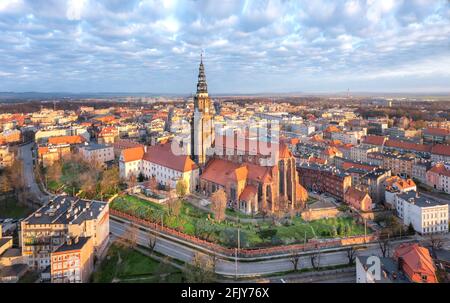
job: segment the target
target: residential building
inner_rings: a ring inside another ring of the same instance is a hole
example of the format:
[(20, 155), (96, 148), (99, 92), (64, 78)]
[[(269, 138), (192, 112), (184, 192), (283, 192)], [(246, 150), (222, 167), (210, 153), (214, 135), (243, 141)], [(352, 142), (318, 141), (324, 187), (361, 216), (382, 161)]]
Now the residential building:
[(105, 165), (106, 163), (114, 160), (114, 154), (113, 147), (111, 146), (101, 144), (89, 143), (84, 143), (86, 144), (78, 148), (80, 154), (85, 161)]
[(370, 145), (364, 144), (360, 144), (362, 145), (354, 146), (351, 149), (350, 160), (366, 163), (369, 163), (368, 156), (369, 153), (376, 152), (378, 151), (378, 147)]
[(4, 146), (0, 146), (0, 169), (7, 168), (5, 167), (9, 167), (13, 164), (15, 156), (14, 154), (8, 145), (2, 145)]
[(364, 211), (368, 211), (372, 210), (372, 200), (368, 193), (367, 192), (354, 187), (349, 187), (345, 193), (344, 202), (350, 205), (356, 209), (359, 210)]
[(327, 193), (343, 201), (345, 193), (352, 184), (352, 177), (343, 171), (332, 167), (313, 164), (305, 163), (297, 166), (297, 171), (299, 175), (300, 184), (306, 188), (321, 193)]
[(93, 237), (78, 237), (68, 238), (65, 243), (52, 252), (51, 253), (51, 283), (88, 283), (94, 268), (94, 257), (93, 250), (94, 252)]
[(438, 283), (436, 272), (436, 268), (433, 260), (428, 249), (419, 245), (418, 243), (402, 243), (395, 249), (393, 257), (395, 261), (399, 264), (399, 266), (405, 274), (409, 279), (411, 281), (415, 283)]
[(21, 131), (16, 129), (9, 129), (0, 133), (0, 145), (3, 145), (13, 143), (17, 143), (21, 142)]
[(398, 216), (403, 220), (404, 225), (412, 225), (415, 231), (421, 234), (440, 233), (444, 233), (448, 232), (448, 218), (449, 214), (448, 209), (449, 205), (434, 199), (420, 195), (415, 191), (410, 191), (408, 192), (400, 193), (396, 195), (395, 203)]
[(38, 147), (38, 156), (39, 162), (43, 167), (47, 167), (52, 165), (54, 162), (58, 161), (71, 154), (71, 146), (67, 144), (63, 144), (65, 145), (60, 145), (42, 146)]
[(413, 155), (405, 155), (392, 153), (388, 152), (383, 152), (383, 159), (382, 168), (390, 169), (393, 175), (398, 175), (407, 178), (411, 178), (413, 174), (413, 166), (417, 160)]
[(373, 203), (380, 203), (384, 202), (385, 195), (384, 191), (385, 191), (384, 181), (391, 176), (391, 170), (379, 168), (369, 172), (361, 178), (361, 184), (367, 186), (369, 193)]
[(445, 128), (426, 128), (423, 132), (423, 136), (424, 142), (435, 143), (447, 143), (448, 140), (450, 140), (450, 130)]
[[(356, 283), (412, 283), (399, 267), (398, 263), (394, 259), (385, 257), (371, 256), (356, 256)], [(378, 260), (379, 262), (379, 268), (378, 265)]]
[(36, 211), (21, 222), (21, 234), (20, 243), (22, 247), (22, 253), (25, 257), (28, 265), (32, 268), (40, 270), (44, 270), (51, 265), (51, 253), (54, 252), (65, 243), (68, 237), (92, 237), (93, 245), (93, 249), (92, 254), (101, 259), (109, 240), (109, 207), (107, 203), (96, 201), (83, 200), (75, 197), (63, 196), (59, 196), (52, 200), (49, 204), (43, 206)]
[(411, 191), (417, 191), (417, 187), (413, 180), (409, 179), (403, 179), (397, 176), (393, 176), (386, 179), (384, 183), (385, 189), (385, 202), (390, 208), (395, 209), (396, 207), (395, 203), (395, 199), (397, 194)]
[(450, 164), (438, 163), (437, 164), (433, 166), (430, 170), (427, 171), (426, 176), (427, 185), (428, 185), (434, 188), (447, 193), (450, 194)]
[(413, 164), (412, 171), (412, 177), (413, 179), (425, 184), (427, 183), (427, 172), (431, 167), (431, 162), (429, 161), (424, 160), (420, 160)]
[(449, 162), (450, 164), (450, 145), (438, 144), (437, 144), (433, 146), (431, 150), (431, 161), (436, 162)]

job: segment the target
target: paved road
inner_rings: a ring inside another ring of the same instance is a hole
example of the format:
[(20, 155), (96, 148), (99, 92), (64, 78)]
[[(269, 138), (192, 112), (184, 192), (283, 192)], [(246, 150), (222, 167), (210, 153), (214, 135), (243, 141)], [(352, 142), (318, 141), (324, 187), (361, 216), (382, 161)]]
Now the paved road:
[(34, 145), (34, 143), (29, 143), (25, 145), (22, 145), (19, 149), (19, 156), (23, 161), (23, 171), (25, 187), (27, 191), (28, 191), (37, 199), (42, 203), (48, 202), (49, 196), (42, 192), (36, 182), (34, 174), (33, 163), (33, 154), (31, 149)]
[[(238, 267), (237, 276), (258, 276), (293, 270), (293, 266), (289, 258), (280, 258), (271, 260), (251, 262), (237, 262)], [(190, 262), (197, 249), (190, 247), (162, 238), (158, 238), (155, 248), (156, 251), (160, 253), (185, 262)], [(330, 266), (348, 264), (347, 252), (343, 251), (336, 252), (322, 253), (320, 259), (320, 266)], [(216, 264), (216, 273), (227, 276), (235, 276), (236, 272), (236, 262), (219, 259)], [(119, 222), (114, 220), (110, 220), (110, 230), (113, 235), (118, 236), (122, 236), (127, 227), (126, 223)], [(381, 255), (377, 244), (372, 244), (366, 249), (357, 251), (359, 255)], [(148, 241), (148, 232), (139, 229), (138, 234), (138, 244), (145, 246)], [(309, 256), (301, 256), (299, 263), (299, 268), (313, 268)], [(399, 244), (394, 244), (394, 246)]]

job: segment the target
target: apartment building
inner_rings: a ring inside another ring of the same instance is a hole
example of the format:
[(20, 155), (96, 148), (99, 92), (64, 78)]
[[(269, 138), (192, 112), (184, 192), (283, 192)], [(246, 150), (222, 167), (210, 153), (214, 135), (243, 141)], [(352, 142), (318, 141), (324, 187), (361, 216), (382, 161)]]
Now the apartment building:
[(401, 193), (396, 195), (395, 203), (398, 216), (403, 220), (403, 224), (409, 226), (411, 223), (415, 231), (421, 234), (440, 233), (444, 233), (448, 232), (448, 216), (449, 214), (448, 209), (449, 205), (434, 199), (420, 195), (417, 191), (410, 191), (409, 192)]
[(336, 168), (327, 166), (307, 163), (304, 163), (297, 166), (297, 171), (299, 175), (300, 184), (304, 186), (305, 188), (316, 191), (320, 193), (327, 193), (343, 201), (345, 193), (352, 184), (352, 177), (348, 174)]
[(88, 283), (94, 268), (94, 254), (92, 253), (94, 249), (92, 237), (74, 237), (73, 239), (69, 237), (64, 244), (51, 253), (51, 283)]
[(13, 164), (15, 156), (11, 149), (10, 149), (8, 145), (2, 145), (4, 146), (0, 146), (0, 169), (7, 168), (5, 167), (9, 167)]
[(373, 152), (377, 152), (378, 151), (378, 147), (365, 144), (361, 144), (361, 145), (352, 147), (350, 153), (350, 158), (351, 160), (365, 163), (369, 163), (368, 154)]
[(86, 144), (78, 148), (80, 154), (85, 161), (98, 163), (104, 165), (108, 162), (114, 160), (114, 151), (112, 146), (105, 145), (101, 144), (89, 143), (84, 143)]
[(21, 222), (20, 243), (22, 248), (22, 252), (29, 266), (34, 269), (43, 270), (51, 266), (51, 254), (66, 243), (68, 237), (72, 238), (77, 237), (92, 237), (93, 245), (93, 249), (92, 253), (100, 259), (107, 245), (109, 238), (109, 207), (107, 203), (96, 201), (83, 200), (75, 197), (63, 196), (58, 196), (48, 204), (40, 208)]
[(398, 175), (407, 178), (411, 178), (413, 174), (413, 166), (417, 160), (413, 155), (406, 155), (398, 154), (387, 152), (383, 153), (383, 160), (382, 167), (386, 169), (390, 169), (393, 175)]
[(438, 163), (426, 172), (426, 183), (430, 186), (441, 191), (443, 191), (449, 194), (450, 194), (450, 164)]

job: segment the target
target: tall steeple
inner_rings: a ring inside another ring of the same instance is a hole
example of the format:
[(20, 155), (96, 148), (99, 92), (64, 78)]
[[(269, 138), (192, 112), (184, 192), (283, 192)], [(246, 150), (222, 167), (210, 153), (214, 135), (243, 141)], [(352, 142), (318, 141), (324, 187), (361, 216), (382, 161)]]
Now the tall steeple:
[(206, 164), (207, 149), (210, 148), (214, 140), (214, 123), (212, 115), (210, 113), (211, 105), (211, 101), (208, 94), (207, 85), (203, 61), (203, 55), (201, 52), (197, 86), (197, 91), (194, 97), (194, 113), (191, 120), (191, 158), (201, 167)]
[(208, 93), (207, 89), (207, 85), (205, 72), (203, 62), (203, 55), (201, 52), (201, 58), (199, 68), (198, 80), (197, 87), (197, 94), (202, 93)]

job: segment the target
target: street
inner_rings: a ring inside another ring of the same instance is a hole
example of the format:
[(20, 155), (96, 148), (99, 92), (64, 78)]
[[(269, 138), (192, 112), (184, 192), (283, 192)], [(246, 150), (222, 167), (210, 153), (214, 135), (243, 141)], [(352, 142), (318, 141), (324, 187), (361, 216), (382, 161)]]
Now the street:
[[(249, 262), (237, 261), (237, 273), (236, 270), (236, 262), (218, 258), (216, 265), (216, 273), (226, 276), (235, 276), (248, 277), (265, 275), (293, 270), (293, 265), (290, 257), (283, 257), (275, 259)], [(185, 262), (190, 262), (196, 251), (196, 249), (168, 239), (157, 237), (158, 239), (155, 247), (155, 251), (179, 260)], [(347, 251), (342, 251), (321, 253), (320, 258), (320, 267), (343, 265), (348, 263)], [(129, 224), (120, 222), (110, 219), (110, 230), (112, 234), (119, 237), (123, 235)], [(367, 248), (363, 250), (358, 250), (357, 255), (381, 255), (378, 244), (369, 244)], [(145, 247), (148, 242), (148, 232), (140, 229), (138, 229), (137, 243)], [(311, 260), (310, 256), (300, 256), (298, 268), (312, 268)], [(391, 251), (402, 242), (392, 243)], [(448, 247), (449, 241), (449, 237), (445, 237), (445, 247)], [(425, 239), (420, 240), (425, 242)]]
[(19, 156), (23, 162), (23, 169), (24, 183), (26, 190), (30, 192), (32, 196), (38, 199), (42, 203), (48, 202), (49, 196), (42, 192), (39, 187), (35, 179), (33, 161), (33, 156), (31, 148), (35, 143), (29, 143), (24, 145), (20, 146), (19, 151)]

